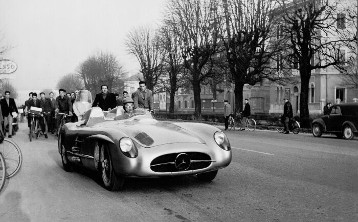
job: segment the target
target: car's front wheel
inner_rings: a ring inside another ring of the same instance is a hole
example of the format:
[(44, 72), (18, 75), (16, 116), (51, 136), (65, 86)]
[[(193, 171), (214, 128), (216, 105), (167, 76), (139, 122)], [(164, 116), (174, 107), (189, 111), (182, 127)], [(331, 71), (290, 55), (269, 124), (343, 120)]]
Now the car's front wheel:
[(71, 172), (73, 170), (72, 165), (69, 161), (67, 156), (65, 147), (62, 143), (63, 138), (62, 138), (63, 136), (61, 135), (58, 140), (58, 145), (61, 150), (60, 155), (61, 153), (61, 157), (63, 168), (66, 172)]
[(312, 133), (314, 137), (321, 137), (322, 133), (322, 126), (321, 128), (320, 124), (316, 123), (314, 123), (312, 127)]
[(205, 173), (197, 174), (197, 176), (198, 180), (206, 182), (209, 182), (213, 180), (213, 178), (214, 180), (218, 172), (218, 170), (216, 170), (214, 171), (207, 172)]
[(343, 130), (343, 134), (344, 138), (350, 140), (354, 138), (354, 134), (352, 129), (351, 126), (347, 125), (346, 125)]
[(110, 191), (116, 191), (122, 189), (124, 184), (124, 177), (117, 176), (114, 171), (111, 157), (108, 146), (105, 144), (101, 144), (100, 153), (100, 172), (103, 184), (106, 189)]

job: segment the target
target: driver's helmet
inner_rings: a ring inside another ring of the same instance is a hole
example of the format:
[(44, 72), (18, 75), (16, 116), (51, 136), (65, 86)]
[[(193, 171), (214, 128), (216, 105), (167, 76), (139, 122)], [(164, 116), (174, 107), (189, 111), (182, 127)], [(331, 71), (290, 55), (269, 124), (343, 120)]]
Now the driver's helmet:
[(133, 103), (135, 102), (131, 99), (133, 98), (128, 97), (124, 97), (126, 98), (123, 98), (123, 109), (128, 112), (128, 111), (132, 111), (134, 109), (132, 108), (129, 110), (127, 110), (125, 106), (127, 106), (125, 105), (129, 103)]
[(80, 90), (79, 93), (79, 100), (77, 101), (81, 102), (85, 102), (92, 103), (92, 96), (90, 92), (91, 91), (85, 90)]

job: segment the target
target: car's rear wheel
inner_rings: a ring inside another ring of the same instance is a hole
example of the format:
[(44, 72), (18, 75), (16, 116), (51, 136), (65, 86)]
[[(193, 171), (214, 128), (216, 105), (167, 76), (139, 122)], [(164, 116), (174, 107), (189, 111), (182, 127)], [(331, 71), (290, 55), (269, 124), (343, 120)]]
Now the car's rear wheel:
[(68, 159), (66, 152), (65, 146), (62, 143), (63, 137), (61, 134), (58, 140), (58, 145), (60, 150), (61, 148), (61, 157), (63, 168), (66, 172), (71, 172), (73, 170), (72, 165)]
[(314, 137), (321, 137), (322, 133), (322, 126), (321, 128), (320, 124), (316, 123), (314, 123), (312, 127), (312, 133)]
[(218, 172), (218, 170), (214, 170), (216, 171), (212, 171), (204, 173), (197, 174), (197, 176), (198, 180), (206, 182), (209, 182), (213, 180), (213, 178), (214, 180)]
[(106, 189), (110, 191), (116, 191), (122, 189), (124, 184), (124, 177), (118, 176), (116, 175), (114, 170), (112, 161), (108, 146), (105, 144), (101, 144), (100, 153), (100, 172), (103, 184)]
[(352, 129), (351, 126), (347, 125), (345, 125), (343, 130), (343, 134), (344, 138), (350, 140), (354, 138), (354, 134)]

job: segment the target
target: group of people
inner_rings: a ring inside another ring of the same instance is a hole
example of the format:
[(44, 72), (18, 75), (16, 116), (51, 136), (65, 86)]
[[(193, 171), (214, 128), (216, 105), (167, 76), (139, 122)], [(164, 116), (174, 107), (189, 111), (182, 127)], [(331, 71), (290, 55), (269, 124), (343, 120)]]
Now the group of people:
[[(119, 95), (109, 92), (107, 85), (101, 85), (101, 93), (96, 94), (93, 104), (91, 93), (87, 90), (77, 90), (71, 93), (67, 93), (65, 89), (59, 89), (59, 96), (55, 97), (53, 92), (48, 93), (48, 97), (43, 91), (39, 95), (35, 92), (30, 92), (28, 100), (25, 101), (24, 110), (25, 115), (32, 112), (37, 108), (41, 108), (41, 115), (36, 115), (36, 120), (39, 124), (41, 130), (46, 138), (48, 138), (48, 132), (55, 133), (60, 125), (62, 114), (72, 116), (70, 121), (75, 122), (79, 120), (82, 120), (86, 112), (93, 107), (99, 107), (104, 111), (110, 111), (118, 106), (123, 106), (126, 115), (139, 107), (153, 112), (153, 100), (152, 91), (146, 88), (146, 84), (144, 81), (140, 81), (138, 90), (133, 93), (131, 97), (127, 91), (123, 91), (123, 97), (119, 99)], [(13, 132), (12, 127), (13, 120), (19, 113), (14, 99), (10, 97), (10, 92), (6, 90), (4, 99), (0, 99), (1, 108), (0, 111), (0, 121), (4, 125), (9, 125), (9, 132)], [(28, 118), (28, 127), (31, 128), (31, 118)], [(15, 132), (13, 133), (9, 133), (8, 137), (11, 138)], [(1, 132), (5, 135), (1, 126)]]
[[(281, 121), (284, 125), (284, 129), (283, 133), (285, 134), (289, 134), (289, 124), (291, 120), (293, 117), (293, 111), (292, 106), (288, 99), (286, 97), (285, 99), (284, 108), (282, 118), (281, 116)], [(245, 99), (245, 105), (243, 111), (239, 112), (240, 113), (238, 114), (242, 116), (241, 122), (241, 126), (242, 124), (241, 130), (244, 130), (247, 119), (251, 114), (251, 108), (248, 99)], [(228, 124), (229, 118), (232, 114), (232, 110), (231, 106), (228, 102), (228, 100), (224, 100), (224, 106), (225, 126), (225, 130), (229, 129), (228, 128)]]

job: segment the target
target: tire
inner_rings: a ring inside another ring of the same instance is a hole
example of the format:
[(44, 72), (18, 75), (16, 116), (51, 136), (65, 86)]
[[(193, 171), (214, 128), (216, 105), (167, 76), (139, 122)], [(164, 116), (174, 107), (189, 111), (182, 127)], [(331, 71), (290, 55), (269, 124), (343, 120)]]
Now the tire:
[(218, 170), (216, 170), (214, 171), (207, 172), (205, 173), (197, 174), (197, 179), (204, 182), (210, 182), (215, 179), (216, 176), (218, 172)]
[(20, 169), (22, 165), (22, 155), (21, 150), (17, 144), (11, 140), (4, 139), (4, 140), (0, 145), (0, 152), (3, 156), (6, 164), (6, 178), (10, 178), (14, 176)]
[(293, 127), (292, 131), (294, 134), (298, 134), (300, 130), (300, 129), (296, 121), (293, 122)]
[(112, 161), (108, 146), (105, 144), (101, 144), (100, 147), (100, 173), (104, 188), (110, 191), (117, 191), (122, 189), (123, 188), (125, 179), (122, 177), (116, 175), (114, 170)]
[(58, 139), (58, 146), (60, 147), (61, 151), (61, 159), (63, 167), (63, 169), (67, 172), (72, 172), (73, 170), (72, 164), (71, 163), (68, 159), (66, 152), (65, 146), (63, 145), (62, 144), (62, 137), (64, 136), (60, 135)]
[(246, 124), (248, 125), (246, 126), (248, 130), (253, 131), (255, 131), (256, 127), (256, 121), (253, 119), (248, 118)]
[(322, 127), (319, 125), (321, 124), (315, 123), (312, 125), (312, 133), (314, 137), (321, 137), (322, 135)]
[(343, 131), (343, 137), (348, 140), (350, 140), (354, 138), (354, 134), (352, 129), (351, 126), (347, 125), (345, 125)]
[(0, 152), (0, 193), (5, 183), (6, 179), (6, 167), (5, 160), (2, 154)]
[(30, 142), (31, 142), (33, 137), (34, 137), (35, 131), (35, 124), (33, 120), (31, 123), (29, 138), (30, 138)]

